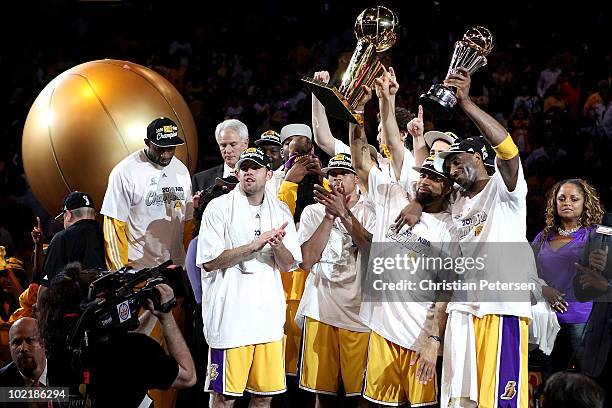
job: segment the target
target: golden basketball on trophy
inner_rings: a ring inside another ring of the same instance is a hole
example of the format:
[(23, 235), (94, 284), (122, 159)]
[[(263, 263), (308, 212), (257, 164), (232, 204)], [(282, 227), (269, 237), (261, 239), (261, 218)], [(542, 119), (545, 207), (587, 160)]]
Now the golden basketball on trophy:
[(344, 121), (361, 124), (362, 118), (355, 111), (364, 95), (363, 85), (372, 87), (375, 79), (381, 75), (384, 69), (380, 60), (381, 53), (392, 47), (397, 41), (398, 18), (392, 10), (382, 6), (365, 9), (357, 18), (354, 29), (357, 40), (357, 44), (351, 59), (338, 88), (329, 85), (309, 77), (302, 78), (309, 90), (316, 96), (326, 109), (328, 114)]
[[(480, 26), (476, 26), (471, 28), (463, 35), (462, 39), (455, 43), (454, 50), (447, 76), (460, 67), (467, 69), (471, 76), (477, 70), (487, 64), (487, 57), (490, 53), (493, 47), (493, 36), (487, 28)], [(449, 117), (451, 112), (457, 101), (456, 95), (454, 89), (440, 84), (433, 84), (427, 93), (420, 96), (419, 101), (423, 108), (437, 116), (444, 118)]]

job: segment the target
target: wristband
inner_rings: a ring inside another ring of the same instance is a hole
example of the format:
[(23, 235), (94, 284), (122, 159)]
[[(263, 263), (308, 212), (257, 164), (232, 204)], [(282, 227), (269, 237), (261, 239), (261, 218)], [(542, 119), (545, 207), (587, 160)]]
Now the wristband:
[(441, 343), (441, 338), (438, 336), (433, 335), (429, 335), (428, 338), (431, 338), (440, 343)]
[(387, 159), (389, 159), (391, 158), (391, 154), (389, 149), (387, 145), (385, 144), (380, 144), (380, 147), (383, 154)]
[(362, 110), (355, 110), (353, 115), (352, 115), (357, 121), (357, 125), (361, 127), (365, 126), (364, 125), (364, 111)]
[(503, 160), (509, 160), (515, 157), (519, 154), (519, 151), (511, 136), (508, 133), (506, 137), (499, 145), (493, 147), (493, 149), (496, 153), (499, 158)]

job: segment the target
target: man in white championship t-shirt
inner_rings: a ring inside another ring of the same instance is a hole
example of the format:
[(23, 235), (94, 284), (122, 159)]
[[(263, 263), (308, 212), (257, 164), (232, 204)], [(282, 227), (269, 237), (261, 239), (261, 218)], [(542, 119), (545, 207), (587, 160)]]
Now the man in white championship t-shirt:
[(248, 148), (241, 155), (237, 163), (239, 184), (232, 192), (212, 200), (203, 212), (195, 262), (202, 270), (202, 308), (204, 335), (210, 347), (206, 383), (207, 389), (215, 393), (214, 407), (231, 406), (235, 398), (242, 395), (245, 390), (251, 393), (253, 406), (270, 406), (271, 395), (285, 392), (286, 387), (283, 351), (283, 326), (285, 322), (285, 301), (280, 272), (294, 270), (301, 261), (301, 252), (291, 212), (287, 206), (265, 188), (272, 175), (268, 159), (260, 148)]
[(136, 269), (156, 266), (170, 259), (177, 265), (184, 265), (185, 253), (185, 238), (191, 237), (193, 206), (191, 188), (191, 179), (187, 168), (175, 155), (176, 146), (185, 143), (178, 136), (179, 130), (175, 122), (168, 118), (157, 118), (147, 126), (146, 148), (132, 153), (116, 165), (110, 174), (101, 212), (104, 216), (104, 231), (107, 266), (113, 269), (118, 269), (128, 263)]
[[(298, 373), (298, 384), (300, 388), (317, 393), (317, 406), (334, 406), (335, 399), (328, 396), (337, 395), (341, 384), (347, 397), (360, 396), (363, 382), (369, 335), (369, 330), (360, 319), (362, 269), (367, 261), (351, 236), (354, 229), (365, 229), (370, 235), (373, 230), (375, 216), (373, 208), (357, 190), (359, 181), (348, 154), (340, 154), (331, 158), (327, 167), (321, 169), (327, 177), (332, 191), (328, 192), (322, 188), (317, 191), (315, 197), (318, 203), (307, 206), (301, 214), (298, 239), (302, 246), (303, 260), (301, 268), (309, 273), (297, 312), (296, 322), (302, 329), (302, 339)], [(331, 208), (334, 199), (340, 203), (340, 215)]]
[[(435, 367), (442, 334), (444, 302), (435, 303), (412, 298), (406, 293), (396, 296), (385, 293), (379, 298), (372, 279), (368, 276), (362, 289), (364, 298), (360, 314), (362, 320), (371, 330), (363, 397), (378, 404), (396, 406), (409, 402), (413, 407), (437, 404), (437, 381), (435, 377)], [(452, 184), (448, 178), (434, 169), (432, 159), (427, 160), (422, 167), (415, 167), (419, 174), (416, 190), (416, 199), (422, 201), (427, 211), (423, 214), (422, 222), (411, 228), (395, 229), (394, 221), (398, 213), (409, 201), (407, 192), (372, 164), (368, 151), (366, 138), (361, 127), (350, 125), (350, 140), (353, 164), (359, 176), (368, 179), (368, 198), (375, 205), (376, 219), (367, 274), (375, 274), (376, 260), (392, 253), (406, 254), (411, 258), (439, 257), (446, 253), (452, 254), (453, 229), (450, 214), (445, 208), (445, 199), (451, 191)], [(433, 273), (428, 275), (419, 270), (422, 281), (435, 281), (437, 276)]]
[[(473, 259), (483, 259), (485, 268), (480, 280), (491, 283), (500, 282), (514, 284), (534, 283), (528, 290), (502, 289), (467, 290), (467, 298), (449, 303), (443, 363), (441, 405), (451, 407), (501, 407), (526, 408), (528, 404), (527, 362), (528, 322), (531, 315), (530, 289), (537, 299), (540, 295), (533, 253), (526, 239), (526, 200), (527, 188), (516, 146), (505, 128), (475, 104), (469, 97), (470, 76), (467, 70), (460, 68), (448, 76), (444, 83), (457, 89), (458, 104), (484, 135), (455, 142), (448, 151), (439, 153), (435, 163), (437, 169), (449, 175), (460, 188), (451, 195), (451, 212), (457, 229), (462, 256)], [(489, 157), (486, 141), (492, 146), (496, 154), (494, 175), (488, 176), (485, 164)], [(399, 224), (415, 222), (412, 216), (418, 214), (418, 208), (413, 207), (399, 220)]]

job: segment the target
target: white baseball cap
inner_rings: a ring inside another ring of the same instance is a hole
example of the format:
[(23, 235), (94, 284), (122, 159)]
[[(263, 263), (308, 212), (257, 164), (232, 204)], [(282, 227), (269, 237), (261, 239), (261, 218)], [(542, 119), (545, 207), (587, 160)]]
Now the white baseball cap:
[(459, 137), (452, 132), (429, 131), (424, 134), (424, 138), (426, 142), (428, 148), (431, 148), (435, 141), (439, 140), (443, 140), (452, 145)]
[(288, 124), (282, 128), (280, 133), (281, 141), (281, 145), (288, 137), (299, 136), (304, 136), (312, 140), (313, 137), (311, 129), (308, 125), (302, 124)]

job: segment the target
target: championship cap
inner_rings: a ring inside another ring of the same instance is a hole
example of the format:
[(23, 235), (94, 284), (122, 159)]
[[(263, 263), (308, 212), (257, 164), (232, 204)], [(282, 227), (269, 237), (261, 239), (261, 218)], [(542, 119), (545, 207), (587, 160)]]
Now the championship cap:
[(147, 128), (147, 139), (153, 144), (159, 147), (170, 147), (184, 144), (184, 141), (178, 137), (178, 128), (175, 122), (168, 118), (161, 117), (152, 121)]
[(459, 153), (469, 153), (471, 154), (480, 153), (481, 156), (484, 163), (491, 163), (492, 149), (489, 148), (487, 143), (483, 136), (477, 136), (459, 140), (453, 143), (447, 151), (440, 152), (434, 160), (434, 165), (437, 171), (444, 172), (444, 163), (447, 157)]
[(254, 148), (252, 147), (247, 149), (241, 153), (238, 161), (235, 167), (240, 170), (240, 165), (246, 161), (250, 161), (254, 162), (260, 166), (270, 168), (270, 162), (268, 158), (260, 148)]
[(449, 176), (440, 171), (437, 170), (434, 165), (435, 157), (433, 156), (428, 156), (424, 161), (422, 165), (423, 166), (414, 166), (411, 168), (420, 173), (424, 172), (440, 176), (446, 179), (449, 179)]
[(340, 153), (332, 157), (329, 161), (327, 167), (321, 169), (326, 176), (329, 171), (338, 169), (348, 171), (357, 174), (355, 170), (352, 165), (351, 154)]
[(257, 140), (253, 143), (257, 146), (266, 145), (275, 145), (282, 146), (281, 140), (281, 136), (276, 132), (273, 130), (268, 130), (261, 134), (260, 139)]

